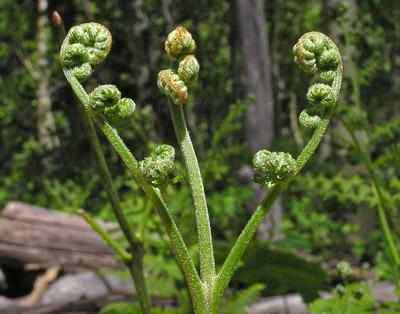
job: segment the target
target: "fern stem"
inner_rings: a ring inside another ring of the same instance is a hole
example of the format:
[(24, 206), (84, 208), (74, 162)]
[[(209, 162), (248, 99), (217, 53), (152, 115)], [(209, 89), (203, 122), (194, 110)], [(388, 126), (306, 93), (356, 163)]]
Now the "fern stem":
[(204, 284), (206, 284), (209, 293), (212, 289), (215, 278), (215, 265), (211, 229), (209, 216), (202, 178), (196, 154), (191, 140), (189, 131), (186, 122), (182, 105), (176, 105), (169, 101), (169, 108), (175, 132), (184, 160), (188, 173), (190, 186), (192, 193), (195, 209), (200, 255), (200, 265), (201, 277)]
[(130, 245), (131, 251), (135, 253), (135, 258), (126, 264), (130, 271), (130, 273), (135, 284), (136, 289), (139, 299), (139, 301), (143, 314), (151, 314), (151, 303), (146, 284), (144, 280), (143, 267), (143, 248), (141, 242), (136, 238), (134, 233), (132, 232), (121, 207), (118, 195), (114, 187), (110, 173), (101, 146), (99, 139), (97, 135), (93, 121), (90, 116), (88, 109), (89, 97), (84, 89), (77, 79), (67, 70), (64, 71), (65, 76), (79, 100), (83, 106), (83, 111), (81, 106), (78, 107), (82, 112), (84, 122), (87, 134), (96, 158), (97, 163), (99, 167), (100, 174), (103, 179), (112, 207), (113, 211), (122, 230)]

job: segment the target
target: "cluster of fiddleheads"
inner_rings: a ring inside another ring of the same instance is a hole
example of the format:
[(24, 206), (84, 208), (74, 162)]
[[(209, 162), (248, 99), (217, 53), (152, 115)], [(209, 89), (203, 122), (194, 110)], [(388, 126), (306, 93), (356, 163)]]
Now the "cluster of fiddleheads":
[(60, 51), (61, 63), (63, 67), (69, 70), (81, 82), (87, 79), (92, 74), (94, 66), (102, 62), (107, 56), (111, 48), (112, 40), (111, 34), (107, 28), (100, 24), (91, 22), (72, 27), (69, 31), (64, 41)]
[(165, 43), (165, 51), (170, 58), (179, 62), (177, 70), (169, 69), (160, 71), (158, 77), (158, 86), (161, 92), (170, 98), (175, 105), (183, 105), (187, 103), (188, 99), (188, 86), (197, 80), (198, 75), (200, 68), (199, 64), (194, 54), (196, 48), (196, 44), (191, 35), (184, 26), (179, 26), (169, 34)]
[(342, 65), (338, 49), (330, 39), (321, 33), (313, 32), (303, 35), (294, 47), (295, 60), (304, 71), (314, 76), (312, 84), (307, 93), (308, 107), (300, 113), (299, 119), (303, 126), (315, 129), (311, 138), (296, 160), (289, 153), (273, 152), (263, 149), (254, 156), (253, 162), (256, 181), (271, 188), (270, 192), (257, 208), (241, 233), (228, 255), (220, 270), (216, 272), (211, 230), (205, 194), (199, 166), (186, 123), (183, 108), (188, 100), (188, 87), (197, 79), (200, 67), (195, 55), (196, 44), (191, 35), (184, 27), (178, 27), (168, 35), (165, 45), (165, 51), (174, 64), (174, 68), (160, 71), (157, 84), (163, 94), (167, 95), (170, 100), (169, 107), (178, 141), (187, 170), (194, 203), (198, 236), (200, 269), (200, 277), (184, 241), (163, 197), (161, 188), (174, 170), (175, 149), (168, 145), (157, 146), (148, 157), (139, 162), (120, 137), (116, 129), (110, 125), (118, 122), (131, 116), (135, 109), (135, 103), (130, 98), (122, 98), (119, 89), (113, 85), (102, 85), (87, 94), (81, 83), (91, 75), (94, 67), (105, 59), (111, 48), (111, 35), (105, 27), (96, 23), (87, 23), (71, 28), (59, 52), (64, 72), (67, 79), (83, 106), (89, 128), (89, 137), (92, 143), (119, 223), (131, 246), (129, 254), (96, 226), (106, 240), (122, 258), (130, 268), (143, 313), (150, 314), (150, 302), (145, 283), (142, 264), (143, 248), (140, 242), (131, 231), (120, 206), (118, 196), (115, 192), (93, 123), (95, 121), (121, 158), (147, 196), (153, 203), (169, 236), (172, 250), (185, 276), (194, 308), (195, 314), (216, 314), (224, 292), (247, 247), (261, 222), (277, 197), (284, 189), (289, 178), (298, 174), (316, 150), (325, 132), (337, 101), (341, 83)]
[(121, 93), (115, 85), (100, 85), (91, 92), (89, 96), (89, 103), (91, 107), (95, 112), (103, 114), (109, 122), (113, 124), (117, 124), (122, 121), (128, 118), (134, 113), (136, 105), (134, 101), (130, 98), (121, 98)]
[(175, 149), (169, 145), (164, 144), (156, 146), (154, 150), (151, 152), (150, 156), (139, 162), (140, 170), (143, 176), (152, 184), (156, 186), (162, 186), (172, 174), (174, 170), (175, 153)]
[(289, 153), (279, 152), (271, 152), (265, 149), (264, 149), (257, 152), (253, 158), (253, 162), (255, 173), (254, 180), (258, 183), (266, 185), (271, 185), (278, 182), (282, 181), (291, 176), (295, 174), (297, 165), (295, 160)]
[(330, 38), (319, 32), (309, 32), (300, 37), (293, 50), (295, 61), (303, 71), (313, 76), (313, 83), (309, 88), (307, 94), (307, 98), (309, 105), (306, 109), (302, 111), (299, 117), (299, 121), (304, 127), (311, 128), (317, 127), (323, 118), (328, 117), (332, 112), (337, 102), (341, 81), (342, 63), (340, 54), (336, 46)]

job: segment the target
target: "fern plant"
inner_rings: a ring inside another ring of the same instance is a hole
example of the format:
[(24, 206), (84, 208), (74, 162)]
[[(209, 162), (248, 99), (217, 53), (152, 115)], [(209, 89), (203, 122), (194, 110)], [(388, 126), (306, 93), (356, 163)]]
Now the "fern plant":
[(311, 75), (313, 79), (307, 94), (309, 105), (299, 116), (300, 123), (305, 127), (313, 129), (313, 134), (297, 159), (284, 152), (273, 152), (263, 149), (254, 156), (255, 181), (269, 189), (268, 195), (257, 207), (233, 246), (220, 269), (216, 270), (212, 233), (203, 181), (195, 150), (192, 143), (185, 116), (185, 109), (191, 88), (198, 76), (200, 66), (195, 56), (196, 43), (188, 30), (180, 26), (170, 33), (165, 42), (165, 50), (171, 62), (171, 67), (160, 72), (158, 76), (158, 87), (166, 97), (178, 143), (186, 168), (193, 201), (196, 222), (200, 265), (198, 271), (168, 205), (163, 192), (168, 183), (174, 166), (175, 152), (173, 147), (166, 145), (159, 145), (144, 161), (138, 161), (119, 135), (116, 127), (134, 113), (135, 105), (133, 100), (123, 97), (115, 85), (100, 85), (88, 94), (82, 84), (92, 73), (95, 66), (104, 60), (110, 51), (112, 41), (110, 32), (102, 25), (95, 23), (86, 23), (71, 28), (62, 44), (60, 56), (64, 74), (80, 103), (88, 135), (97, 159), (104, 184), (108, 191), (115, 215), (130, 245), (129, 252), (116, 242), (86, 214), (81, 213), (89, 223), (115, 251), (129, 269), (136, 287), (141, 309), (146, 314), (151, 312), (151, 304), (143, 274), (143, 246), (141, 240), (129, 227), (111, 178), (97, 134), (97, 129), (104, 134), (153, 205), (160, 218), (169, 239), (170, 247), (183, 274), (189, 291), (194, 313), (199, 314), (218, 314), (222, 298), (241, 259), (260, 224), (281, 192), (285, 190), (293, 177), (298, 175), (317, 149), (325, 133), (335, 111), (342, 80), (342, 60), (338, 49), (331, 39), (323, 34), (316, 32), (307, 33), (300, 38), (293, 49), (295, 61), (303, 71)]

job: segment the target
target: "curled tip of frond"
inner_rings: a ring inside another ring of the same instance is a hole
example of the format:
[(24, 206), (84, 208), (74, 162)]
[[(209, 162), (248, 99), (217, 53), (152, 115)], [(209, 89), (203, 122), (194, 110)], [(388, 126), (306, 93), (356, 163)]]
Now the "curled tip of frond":
[(159, 72), (157, 85), (162, 93), (171, 98), (171, 99), (175, 104), (180, 105), (186, 104), (188, 99), (188, 91), (187, 87), (185, 83), (173, 70), (168, 69)]
[(196, 44), (190, 32), (183, 26), (179, 26), (169, 34), (165, 42), (165, 50), (168, 55), (169, 56), (174, 59), (179, 58), (185, 55), (194, 53), (196, 49)]
[[(101, 24), (90, 22), (92, 23), (86, 23), (72, 27), (65, 38), (60, 51), (60, 55), (62, 66), (72, 71), (73, 75), (79, 73), (80, 77), (76, 76), (78, 80), (82, 81), (88, 78), (92, 72), (92, 67), (102, 62), (107, 56), (111, 48), (112, 40), (111, 34), (107, 28)], [(90, 67), (90, 73), (87, 71)]]
[(187, 55), (180, 61), (178, 69), (178, 74), (181, 79), (187, 84), (189, 85), (196, 81), (198, 77), (200, 66), (195, 56), (193, 55)]
[(172, 174), (174, 170), (175, 153), (175, 149), (169, 145), (164, 144), (155, 147), (155, 149), (151, 152), (150, 156), (139, 162), (139, 168), (144, 178), (149, 181), (152, 185), (159, 186), (165, 184)]
[(253, 166), (255, 173), (254, 180), (258, 183), (268, 185), (272, 185), (282, 181), (296, 174), (297, 166), (296, 160), (288, 153), (282, 152), (271, 152), (265, 149), (257, 152), (253, 159)]
[(102, 85), (96, 88), (90, 93), (89, 98), (89, 103), (92, 109), (97, 112), (103, 114), (107, 120), (113, 124), (116, 124), (130, 117), (134, 113), (136, 105), (132, 99), (128, 98), (121, 98), (121, 93), (115, 85), (107, 84), (109, 85)]
[(342, 72), (342, 63), (340, 53), (336, 45), (330, 38), (323, 34), (318, 32), (309, 32), (300, 37), (300, 38), (293, 48), (295, 62), (299, 65), (301, 69), (307, 73), (314, 75), (314, 84), (311, 85), (307, 93), (307, 99), (310, 106), (301, 113), (299, 117), (300, 122), (303, 126), (310, 127), (315, 127), (319, 124), (321, 117), (326, 116), (336, 104), (340, 88)]
[(338, 66), (341, 62), (341, 58), (338, 50), (335, 44), (324, 34), (317, 32), (310, 32), (302, 35), (293, 48), (293, 52), (295, 61), (300, 67), (304, 71), (307, 73), (315, 74), (319, 72), (330, 70), (336, 70)]

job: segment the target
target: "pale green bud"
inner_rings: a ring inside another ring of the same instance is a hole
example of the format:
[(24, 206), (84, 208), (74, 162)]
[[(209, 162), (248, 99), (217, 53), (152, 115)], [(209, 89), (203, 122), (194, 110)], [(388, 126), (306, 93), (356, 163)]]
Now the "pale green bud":
[(90, 63), (84, 63), (80, 66), (77, 66), (72, 69), (72, 73), (76, 78), (78, 81), (82, 82), (89, 78), (93, 72), (92, 67)]
[(72, 68), (76, 66), (80, 66), (85, 63), (89, 63), (89, 54), (85, 46), (79, 43), (75, 43), (77, 44), (72, 44), (67, 46), (62, 50), (61, 57), (61, 62), (63, 66), (68, 68)]
[(185, 55), (194, 53), (196, 49), (196, 44), (192, 37), (191, 33), (183, 26), (179, 26), (167, 36), (165, 43), (165, 51), (170, 57), (174, 59), (179, 58)]
[(152, 185), (159, 186), (165, 184), (172, 174), (174, 170), (175, 152), (174, 148), (169, 145), (158, 145), (150, 155), (150, 156), (139, 162), (139, 168), (144, 178), (149, 181)]
[(123, 119), (130, 117), (134, 113), (136, 106), (135, 102), (132, 99), (128, 98), (123, 98), (118, 102), (119, 112), (119, 117)]
[(68, 40), (69, 44), (77, 43), (81, 44), (86, 48), (89, 55), (89, 61), (92, 65), (96, 65), (104, 60), (108, 54), (111, 48), (112, 42), (112, 37), (108, 29), (104, 26), (100, 24), (91, 22), (92, 23), (86, 23), (72, 27), (69, 32), (66, 39)]
[(336, 99), (333, 93), (332, 87), (328, 85), (320, 83), (319, 83), (312, 85), (309, 89), (307, 95), (307, 99), (310, 103), (311, 104), (315, 106), (317, 105), (321, 105), (326, 108), (335, 105), (336, 101)]
[(126, 120), (132, 116), (135, 110), (136, 105), (134, 101), (132, 99), (128, 98), (122, 98), (114, 105), (110, 107), (106, 107), (104, 110), (104, 114), (108, 122), (116, 126), (123, 126)]
[(348, 262), (344, 261), (342, 261), (338, 263), (336, 268), (340, 276), (344, 279), (350, 278), (353, 273), (352, 267), (351, 266)]
[(169, 70), (164, 70), (159, 72), (157, 84), (161, 92), (171, 98), (171, 99), (175, 104), (180, 105), (186, 104), (188, 99), (188, 92), (187, 87), (184, 81), (182, 81), (180, 77), (172, 70), (168, 69)]
[(296, 161), (289, 153), (279, 152), (271, 152), (264, 149), (256, 153), (253, 159), (253, 166), (255, 173), (254, 180), (258, 183), (268, 185), (272, 185), (276, 183), (280, 182), (286, 179), (295, 174), (297, 169), (297, 165)]
[(63, 67), (71, 71), (72, 75), (76, 77), (79, 81), (83, 81), (89, 77), (92, 74), (94, 66), (104, 60), (110, 51), (112, 38), (110, 33), (107, 28), (97, 23), (85, 23), (71, 28), (63, 42), (60, 52), (61, 63)]
[(128, 118), (134, 113), (136, 105), (132, 99), (128, 98), (121, 98), (121, 93), (115, 85), (107, 84), (109, 85), (102, 85), (93, 90), (89, 97), (89, 102), (92, 109), (99, 113), (104, 114), (105, 118), (112, 124), (119, 124)]
[(115, 85), (108, 84), (99, 86), (92, 91), (89, 96), (89, 100), (91, 107), (95, 110), (100, 112), (104, 112), (105, 108), (112, 107), (118, 103), (121, 98), (121, 93)]
[(299, 121), (301, 125), (307, 128), (314, 128), (318, 127), (321, 122), (321, 118), (317, 115), (309, 115), (307, 111), (305, 110), (304, 110), (300, 113), (299, 117)]
[(189, 85), (196, 81), (198, 77), (200, 66), (195, 56), (193, 55), (187, 55), (179, 64), (178, 73), (179, 77), (187, 84)]

